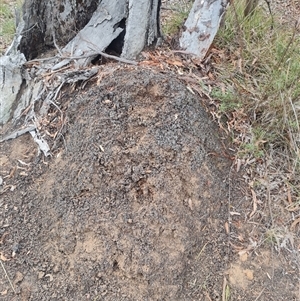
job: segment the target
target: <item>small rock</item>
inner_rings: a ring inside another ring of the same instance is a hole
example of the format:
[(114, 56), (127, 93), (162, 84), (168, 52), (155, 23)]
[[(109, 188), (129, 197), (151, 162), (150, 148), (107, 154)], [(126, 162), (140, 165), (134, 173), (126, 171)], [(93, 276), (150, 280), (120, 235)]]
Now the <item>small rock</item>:
[(19, 251), (20, 247), (18, 243), (14, 243), (12, 247), (12, 257), (14, 258)]
[(39, 271), (41, 272), (38, 272), (38, 279), (42, 279), (44, 277), (45, 273), (43, 271)]
[(247, 269), (245, 270), (244, 271), (244, 272), (248, 280), (252, 281), (254, 277), (253, 272), (252, 270)]
[(49, 281), (52, 282), (53, 281), (53, 277), (52, 274), (48, 274), (46, 275), (45, 276), (45, 277), (49, 277)]
[(245, 251), (245, 253), (241, 253), (240, 256), (240, 260), (243, 262), (247, 261), (248, 257), (248, 255)]
[(59, 265), (55, 265), (53, 269), (53, 270), (54, 273), (58, 273), (60, 270), (60, 266)]
[(21, 282), (24, 278), (23, 274), (21, 272), (17, 271), (15, 275), (14, 284), (17, 284)]
[(3, 179), (0, 175), (0, 187), (3, 183)]

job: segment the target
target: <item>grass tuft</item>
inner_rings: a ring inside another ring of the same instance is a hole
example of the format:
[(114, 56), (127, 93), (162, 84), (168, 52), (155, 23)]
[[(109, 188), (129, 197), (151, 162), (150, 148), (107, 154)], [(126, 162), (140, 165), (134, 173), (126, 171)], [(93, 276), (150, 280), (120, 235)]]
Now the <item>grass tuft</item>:
[(190, 1), (182, 1), (177, 4), (173, 5), (169, 8), (162, 8), (167, 10), (166, 13), (167, 11), (165, 18), (163, 18), (162, 23), (162, 31), (164, 35), (168, 37), (176, 35), (179, 31), (183, 25), (188, 16), (192, 6), (192, 2)]
[(23, 0), (13, 1), (8, 1), (0, 0), (0, 52), (4, 52), (7, 47), (11, 42), (15, 33), (16, 27), (16, 23), (14, 11), (15, 9), (19, 11), (21, 11)]
[(221, 62), (215, 65), (217, 71), (225, 84), (225, 88), (222, 88), (223, 92), (217, 88), (213, 89), (211, 96), (220, 102), (220, 112), (233, 112), (242, 107), (247, 115), (251, 126), (252, 139), (241, 146), (242, 153), (246, 150), (252, 151), (255, 156), (262, 153), (256, 148), (266, 149), (270, 146), (283, 149), (287, 151), (294, 167), (299, 171), (300, 141), (300, 43), (300, 29), (299, 24), (292, 29), (277, 22), (275, 16), (272, 30), (272, 19), (262, 7), (258, 7), (252, 15), (246, 18), (243, 17), (244, 2), (240, 1), (233, 5), (227, 13), (224, 27), (220, 29), (215, 41), (215, 46), (219, 49), (227, 49), (220, 52)]

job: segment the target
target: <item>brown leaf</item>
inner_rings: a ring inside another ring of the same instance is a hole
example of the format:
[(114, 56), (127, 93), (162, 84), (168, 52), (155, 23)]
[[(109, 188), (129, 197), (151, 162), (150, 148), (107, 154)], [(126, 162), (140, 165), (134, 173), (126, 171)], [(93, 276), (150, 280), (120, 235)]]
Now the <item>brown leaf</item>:
[(6, 261), (10, 260), (8, 259), (4, 256), (2, 252), (0, 254), (0, 259), (5, 262)]
[(225, 222), (225, 226), (224, 224), (225, 230), (227, 235), (230, 233), (229, 226), (228, 222)]
[(167, 63), (175, 66), (180, 66), (180, 67), (184, 66), (182, 62), (181, 61), (171, 60), (166, 60)]
[(8, 290), (7, 289), (1, 292), (0, 293), (1, 296), (3, 296), (7, 294)]
[(251, 213), (250, 214), (250, 218), (254, 215), (257, 210), (257, 199), (256, 194), (252, 188), (251, 190), (253, 201), (253, 209)]
[(22, 281), (24, 278), (24, 276), (21, 272), (17, 271), (15, 275), (14, 284), (18, 284), (18, 283), (22, 282)]
[(291, 224), (290, 229), (292, 231), (295, 229), (296, 225), (300, 223), (300, 217), (298, 218)]
[(287, 186), (287, 197), (289, 204), (292, 204), (292, 199), (291, 195), (290, 186)]
[(299, 204), (297, 203), (292, 203), (292, 204), (287, 206), (286, 209), (290, 212), (294, 212), (299, 210), (300, 208)]
[(238, 252), (239, 251), (244, 250), (244, 247), (242, 246), (238, 246), (234, 244), (231, 242), (229, 242), (231, 246), (232, 246), (234, 250)]

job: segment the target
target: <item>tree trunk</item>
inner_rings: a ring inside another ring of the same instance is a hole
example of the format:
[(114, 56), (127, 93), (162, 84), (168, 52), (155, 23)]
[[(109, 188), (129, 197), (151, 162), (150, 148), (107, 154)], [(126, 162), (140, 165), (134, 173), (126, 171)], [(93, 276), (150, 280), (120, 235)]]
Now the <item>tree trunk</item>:
[[(6, 53), (6, 57), (0, 60), (0, 92), (1, 96), (0, 113), (0, 126), (11, 120), (15, 123), (25, 113), (27, 122), (46, 112), (51, 103), (53, 104), (60, 90), (65, 83), (73, 83), (86, 80), (98, 72), (96, 67), (81, 72), (78, 67), (83, 67), (90, 63), (99, 54), (103, 56), (108, 52), (121, 57), (123, 62), (129, 62), (125, 59), (134, 59), (145, 47), (155, 43), (160, 36), (159, 17), (161, 0), (84, 0), (53, 0), (45, 1), (25, 0), (23, 8), (23, 19), (18, 27), (14, 41)], [(56, 49), (58, 53), (49, 59), (44, 58), (36, 59), (50, 49)], [(47, 84), (44, 76), (47, 72), (51, 74), (55, 72), (57, 80)], [(33, 111), (37, 101), (44, 102), (39, 112)], [(70, 66), (69, 70), (60, 72), (60, 68), (68, 69), (66, 66)], [(26, 63), (26, 59), (36, 61)], [(71, 66), (77, 67), (74, 72)], [(7, 135), (11, 137), (15, 135)]]
[[(86, 66), (97, 56), (105, 56), (109, 53), (119, 56), (121, 61), (126, 62), (130, 59), (135, 59), (144, 48), (156, 42), (160, 37), (159, 15), (161, 0), (58, 0), (41, 1), (31, 0), (25, 0), (23, 11), (23, 19), (18, 27), (16, 36), (11, 46), (6, 53), (7, 57), (0, 60), (0, 92), (1, 96), (0, 115), (0, 126), (11, 120), (15, 123), (22, 118), (28, 122), (38, 120), (39, 116), (46, 114), (50, 104), (55, 105), (55, 100), (58, 96), (61, 88), (66, 84), (73, 84), (87, 80), (98, 72), (97, 67), (81, 70)], [(185, 24), (186, 28), (180, 40), (181, 45), (185, 52), (194, 54), (203, 59), (217, 31), (221, 18), (224, 13), (228, 0), (196, 0)], [(54, 49), (57, 54), (48, 54), (42, 58), (36, 59), (50, 49)]]
[(25, 55), (28, 60), (35, 58), (50, 48), (54, 48), (54, 40), (55, 38), (58, 45), (66, 45), (76, 34), (80, 30), (87, 24), (98, 5), (96, 0), (87, 0), (83, 1), (79, 0), (53, 0), (45, 1), (25, 0), (23, 6), (23, 17), (25, 24), (19, 49)]
[(25, 24), (19, 49), (29, 60), (35, 58), (49, 48), (53, 48), (56, 44), (62, 46), (66, 46), (63, 51), (79, 55), (82, 53), (88, 52), (93, 48), (91, 44), (97, 45), (98, 50), (105, 51), (111, 44), (114, 40), (119, 39), (112, 46), (110, 50), (122, 55), (125, 58), (135, 58), (145, 46), (150, 45), (160, 37), (159, 20), (159, 16), (160, 0), (104, 0), (100, 1), (94, 0), (64, 0), (60, 1), (56, 0), (45, 1), (25, 0), (23, 8), (23, 12)]

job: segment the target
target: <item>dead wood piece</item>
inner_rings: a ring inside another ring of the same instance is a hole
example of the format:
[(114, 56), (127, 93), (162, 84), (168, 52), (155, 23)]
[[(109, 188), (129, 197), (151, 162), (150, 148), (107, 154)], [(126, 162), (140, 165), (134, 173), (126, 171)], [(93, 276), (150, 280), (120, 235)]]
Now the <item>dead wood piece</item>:
[(41, 137), (39, 137), (38, 133), (34, 130), (32, 131), (30, 131), (30, 133), (36, 143), (38, 144), (39, 148), (44, 154), (47, 157), (51, 155), (50, 149), (46, 141)]
[[(70, 54), (73, 56), (80, 56), (90, 52), (90, 42), (87, 42), (87, 36), (89, 41), (93, 41), (93, 43), (97, 45), (100, 50), (103, 51), (110, 45), (113, 40), (117, 38), (124, 29), (118, 26), (122, 20), (127, 18), (127, 10), (126, 8), (127, 4), (126, 0), (117, 1), (103, 0), (100, 4), (88, 23), (62, 50), (63, 55)], [(93, 58), (91, 57), (86, 59), (77, 61), (78, 67), (82, 67), (88, 65)]]
[(185, 23), (185, 30), (182, 34), (180, 40), (180, 45), (184, 51), (192, 53), (196, 56), (202, 59), (204, 58), (211, 45), (220, 25), (222, 19), (225, 13), (229, 0), (217, 0), (213, 1), (209, 0), (204, 1), (202, 0), (196, 0), (193, 5), (192, 9)]
[(8, 135), (4, 137), (0, 140), (0, 143), (11, 139), (14, 139), (28, 132), (32, 131), (36, 129), (36, 126), (35, 125), (32, 125), (28, 126), (22, 129), (20, 129), (11, 134)]
[(0, 97), (1, 101), (0, 120), (0, 124), (5, 124), (11, 117), (13, 113), (13, 109), (18, 102), (17, 98), (22, 88), (23, 79), (22, 78), (22, 65), (26, 60), (23, 54), (12, 54), (8, 56), (4, 56), (0, 57)]

